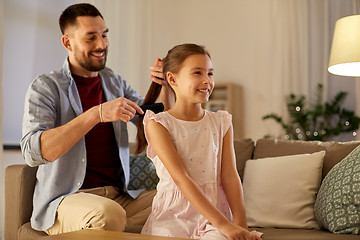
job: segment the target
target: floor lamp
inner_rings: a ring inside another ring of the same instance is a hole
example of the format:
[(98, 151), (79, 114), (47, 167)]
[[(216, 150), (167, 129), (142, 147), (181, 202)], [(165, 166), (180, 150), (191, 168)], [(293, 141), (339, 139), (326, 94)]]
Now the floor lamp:
[[(351, 16), (344, 17), (336, 21), (334, 32), (333, 39), (330, 56), (328, 70), (330, 73), (343, 76), (360, 77), (360, 15), (353, 15)], [(353, 131), (353, 136), (357, 136), (357, 133)]]
[(360, 77), (360, 15), (352, 15), (340, 19), (336, 21), (331, 51), (329, 63), (328, 71), (333, 74), (345, 76)]

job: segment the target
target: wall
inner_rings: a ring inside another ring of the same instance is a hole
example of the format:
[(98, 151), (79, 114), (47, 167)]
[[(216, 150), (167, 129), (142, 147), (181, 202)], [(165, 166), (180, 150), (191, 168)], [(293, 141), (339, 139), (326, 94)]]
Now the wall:
[(154, 56), (165, 56), (167, 50), (177, 44), (188, 42), (192, 42), (205, 45), (211, 53), (215, 71), (215, 82), (231, 82), (236, 83), (243, 87), (243, 102), (237, 103), (243, 105), (245, 114), (244, 118), (245, 130), (244, 137), (261, 138), (264, 133), (264, 128), (260, 122), (262, 109), (271, 102), (266, 99), (268, 89), (262, 87), (269, 73), (263, 67), (267, 62), (270, 44), (270, 10), (270, 1), (248, 1), (229, 1), (219, 4), (217, 0), (203, 1), (193, 1), (189, 0), (179, 1), (171, 1), (157, 0), (152, 6), (153, 10), (152, 39)]
[[(0, 21), (4, 29), (3, 34), (4, 38), (2, 60), (2, 83), (2, 103), (3, 107), (2, 122), (2, 140), (4, 144), (14, 145), (18, 145), (21, 137), (21, 126), (25, 93), (30, 83), (38, 74), (48, 72), (54, 69), (60, 69), (66, 56), (66, 52), (62, 47), (60, 39), (61, 35), (58, 26), (58, 17), (64, 8), (75, 1), (39, 0), (2, 0), (4, 11), (3, 17), (4, 21)], [(6, 151), (0, 159), (0, 239), (3, 239), (4, 221), (4, 169), (10, 164), (24, 164), (19, 151)]]
[(5, 22), (4, 36), (3, 69), (2, 75), (3, 81), (3, 88), (7, 90), (3, 92), (4, 105), (3, 130), (3, 136), (4, 144), (18, 144), (21, 137), (21, 126), (25, 93), (30, 83), (38, 74), (47, 72), (61, 67), (66, 55), (66, 52), (61, 45), (60, 39), (61, 35), (58, 26), (58, 17), (64, 7), (70, 2), (75, 1), (37, 0), (33, 1), (17, 0), (4, 0), (4, 6), (5, 10), (4, 14)]
[[(0, 184), (0, 239), (3, 239), (4, 233), (4, 197), (5, 193), (4, 186), (4, 181), (2, 177), (1, 177)], [(0, 55), (1, 57), (3, 50), (3, 37), (4, 21), (0, 21)], [(4, 175), (3, 168), (4, 170), (3, 153), (2, 148), (0, 148), (0, 176), (5, 176)], [(3, 16), (4, 12), (4, 7), (3, 0), (0, 0), (0, 16)], [(2, 96), (2, 79), (0, 75), (0, 96)], [(2, 58), (0, 57), (0, 72), (2, 72)], [(0, 105), (0, 115), (1, 117), (2, 109), (3, 104), (1, 100)], [(0, 138), (0, 147), (2, 144), (2, 138)], [(0, 137), (2, 132), (1, 127), (0, 129)], [(2, 123), (2, 121), (0, 118), (0, 123)]]

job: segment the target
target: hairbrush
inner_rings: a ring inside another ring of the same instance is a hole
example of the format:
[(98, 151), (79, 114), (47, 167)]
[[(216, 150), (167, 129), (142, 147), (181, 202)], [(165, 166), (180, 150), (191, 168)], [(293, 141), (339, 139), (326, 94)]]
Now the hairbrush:
[[(143, 110), (144, 114), (146, 111), (146, 110), (150, 110), (154, 112), (155, 114), (161, 112), (165, 111), (164, 110), (164, 105), (161, 103), (154, 103), (150, 104), (146, 104), (139, 107)], [(145, 115), (143, 114), (135, 113), (139, 115)]]

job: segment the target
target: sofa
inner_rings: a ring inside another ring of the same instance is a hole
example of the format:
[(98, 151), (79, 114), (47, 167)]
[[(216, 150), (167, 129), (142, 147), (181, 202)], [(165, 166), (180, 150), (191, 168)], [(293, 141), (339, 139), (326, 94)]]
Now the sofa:
[[(316, 225), (317, 219), (314, 213), (314, 206), (317, 197), (317, 193), (324, 179), (334, 166), (360, 145), (360, 141), (342, 142), (301, 141), (291, 140), (260, 139), (255, 142), (250, 139), (234, 140), (237, 169), (243, 182), (245, 205), (247, 211), (248, 223), (251, 222), (250, 230), (256, 230), (264, 233), (263, 240), (303, 240), (307, 239), (318, 240), (360, 240), (360, 235), (331, 233), (320, 225)], [(31, 227), (29, 221), (32, 209), (32, 198), (35, 182), (36, 168), (32, 168), (26, 165), (13, 165), (6, 168), (5, 181), (5, 240), (28, 239), (46, 236), (44, 232), (35, 231)], [(280, 186), (258, 187), (263, 184), (269, 184), (284, 172), (287, 178), (277, 183), (286, 186), (294, 186), (296, 191), (288, 192), (287, 196), (279, 195), (279, 191), (292, 191)], [(306, 207), (300, 206), (298, 210), (296, 205), (305, 204), (297, 201), (297, 195), (301, 198), (308, 194), (311, 202), (305, 203)], [(313, 179), (318, 186), (307, 189), (299, 189), (308, 184), (307, 179)], [(139, 232), (142, 226), (128, 226), (125, 231), (134, 232)], [(304, 223), (297, 223), (298, 219), (293, 220), (299, 212), (300, 218), (307, 214)], [(309, 171), (306, 167), (312, 164), (316, 162), (314, 170)], [(269, 174), (271, 179), (264, 182), (260, 179)], [(286, 217), (285, 221), (277, 216), (280, 211)], [(304, 178), (299, 183), (296, 173), (300, 172), (299, 178)], [(306, 214), (302, 212), (303, 208), (310, 209)], [(290, 199), (290, 203), (286, 203), (286, 199)], [(271, 207), (264, 208), (268, 203)], [(277, 201), (271, 203), (271, 198)], [(271, 165), (277, 166), (272, 170)], [(261, 222), (265, 218), (268, 222)], [(319, 175), (314, 178), (310, 175)], [(288, 169), (282, 173), (282, 169)], [(307, 161), (311, 158), (316, 160)], [(271, 174), (276, 174), (275, 178)], [(265, 193), (259, 197), (260, 193)], [(293, 213), (291, 209), (296, 209)]]

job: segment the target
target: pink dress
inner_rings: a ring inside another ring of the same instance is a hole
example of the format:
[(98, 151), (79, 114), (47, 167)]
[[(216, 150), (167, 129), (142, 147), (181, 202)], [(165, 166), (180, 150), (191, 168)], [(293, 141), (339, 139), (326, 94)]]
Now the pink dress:
[[(212, 112), (206, 111), (204, 117), (198, 121), (188, 121), (180, 120), (172, 116), (167, 112), (156, 114), (148, 110), (144, 116), (145, 134), (148, 120), (153, 119), (164, 126), (168, 130), (189, 174), (211, 203), (230, 220), (232, 220), (232, 215), (221, 184), (220, 171), (221, 173), (222, 148), (223, 138), (231, 125), (231, 115), (225, 111)], [(157, 186), (157, 193), (153, 201), (152, 208), (152, 212), (149, 217), (142, 230), (142, 234), (166, 236), (197, 239), (200, 238), (205, 239), (204, 236), (209, 234), (215, 236), (219, 236), (213, 239), (226, 239), (215, 227), (194, 208), (185, 198), (174, 182), (149, 142), (147, 150), (147, 155), (153, 162), (156, 168), (157, 174), (160, 180)]]

